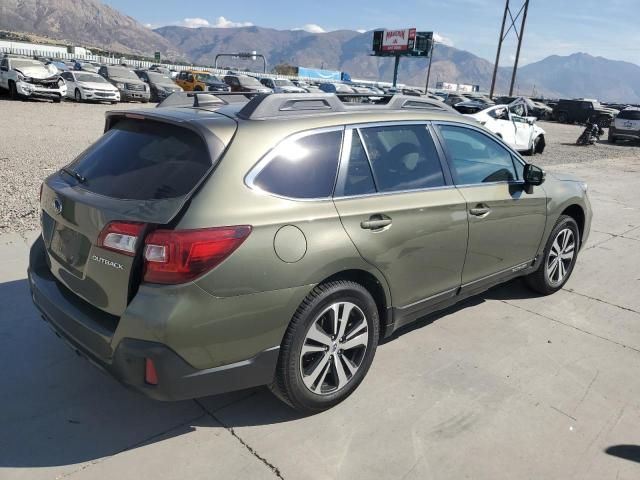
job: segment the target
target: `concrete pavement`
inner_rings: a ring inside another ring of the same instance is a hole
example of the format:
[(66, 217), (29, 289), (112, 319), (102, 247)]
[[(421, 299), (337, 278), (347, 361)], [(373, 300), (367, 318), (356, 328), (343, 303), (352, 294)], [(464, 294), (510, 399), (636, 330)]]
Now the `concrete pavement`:
[(69, 350), (41, 321), (30, 301), (25, 274), (29, 237), (11, 234), (0, 238), (0, 479), (39, 478), (105, 479), (246, 478), (325, 479), (329, 478), (482, 479), (640, 479), (640, 257), (640, 165), (630, 159), (555, 166), (553, 170), (574, 173), (588, 181), (595, 214), (592, 235), (566, 288), (551, 297), (537, 298), (518, 281), (496, 288), (459, 306), (419, 322), (379, 347), (373, 366), (360, 388), (343, 404), (330, 411), (310, 417), (298, 416), (262, 389), (172, 404), (154, 402), (128, 391)]

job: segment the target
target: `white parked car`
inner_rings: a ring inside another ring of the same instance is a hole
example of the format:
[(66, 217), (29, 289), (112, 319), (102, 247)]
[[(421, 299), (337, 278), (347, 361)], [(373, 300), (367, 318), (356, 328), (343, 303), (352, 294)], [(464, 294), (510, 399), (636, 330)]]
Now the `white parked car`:
[(67, 87), (65, 82), (58, 74), (47, 69), (43, 63), (39, 61), (27, 58), (5, 55), (0, 63), (0, 89), (8, 90), (11, 99), (40, 98), (51, 99), (58, 104), (67, 93)]
[(308, 91), (303, 88), (296, 86), (294, 83), (287, 79), (260, 78), (260, 82), (265, 86), (272, 89), (276, 93), (305, 93)]
[(78, 102), (89, 101), (96, 101), (116, 103), (120, 101), (120, 93), (118, 89), (100, 75), (96, 73), (81, 71), (62, 72), (61, 76), (67, 82), (67, 97), (74, 99)]
[(474, 114), (464, 115), (475, 119), (517, 151), (531, 155), (543, 153), (546, 143), (545, 137), (546, 132), (536, 124), (536, 118), (528, 116), (527, 101), (523, 98), (519, 98), (510, 104), (492, 106)]

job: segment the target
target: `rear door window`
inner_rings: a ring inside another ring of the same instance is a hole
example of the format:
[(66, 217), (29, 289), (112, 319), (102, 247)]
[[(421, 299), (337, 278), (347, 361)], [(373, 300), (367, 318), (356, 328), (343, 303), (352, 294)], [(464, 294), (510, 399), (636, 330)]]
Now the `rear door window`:
[(376, 185), (379, 192), (388, 192), (436, 187), (446, 185), (439, 157), (432, 138), (425, 125), (392, 125), (360, 129), (368, 154)]
[(355, 196), (376, 193), (376, 188), (369, 162), (367, 155), (357, 130), (353, 130), (352, 135), (351, 146), (348, 159), (346, 174), (341, 186), (342, 191), (336, 191), (336, 196)]
[(208, 149), (203, 139), (194, 132), (185, 128), (148, 120), (136, 120), (126, 119), (119, 122), (88, 150), (83, 153), (70, 167), (87, 180), (80, 186), (92, 192), (112, 198), (123, 199), (149, 200), (180, 197), (190, 192), (210, 169), (212, 162)]
[(296, 199), (318, 199), (327, 198), (332, 195), (335, 183), (341, 149), (343, 130), (337, 130), (309, 134), (282, 141), (266, 159), (266, 163), (263, 167), (259, 166), (255, 178), (251, 179), (251, 174), (248, 183), (260, 189), (273, 194)]

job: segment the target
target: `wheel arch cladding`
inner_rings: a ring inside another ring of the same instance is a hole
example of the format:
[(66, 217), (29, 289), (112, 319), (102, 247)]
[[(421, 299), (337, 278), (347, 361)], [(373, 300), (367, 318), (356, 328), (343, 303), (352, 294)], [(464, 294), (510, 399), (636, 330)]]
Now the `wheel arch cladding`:
[(576, 204), (572, 204), (564, 209), (561, 215), (566, 215), (571, 217), (575, 220), (578, 225), (579, 232), (580, 236), (580, 244), (582, 244), (583, 235), (584, 231), (585, 223), (585, 213), (582, 207)]

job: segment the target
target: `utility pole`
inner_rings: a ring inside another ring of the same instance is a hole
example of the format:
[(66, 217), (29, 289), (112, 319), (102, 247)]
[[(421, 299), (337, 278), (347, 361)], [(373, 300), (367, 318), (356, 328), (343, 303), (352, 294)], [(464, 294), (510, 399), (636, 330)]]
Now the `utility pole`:
[(519, 34), (516, 29), (516, 34), (518, 38), (518, 42), (516, 54), (515, 61), (513, 68), (511, 82), (510, 87), (509, 96), (512, 96), (512, 94), (516, 77), (520, 54), (522, 42), (528, 10), (529, 0), (525, 0), (521, 26)]
[(400, 55), (395, 55), (395, 60), (393, 78), (393, 88), (396, 88), (397, 82), (398, 72), (400, 59)]
[[(511, 9), (511, 0), (506, 0), (500, 32), (496, 57), (490, 91), (490, 97), (493, 98), (497, 77), (502, 46), (512, 28), (518, 40), (515, 63), (513, 68), (510, 86), (509, 96), (512, 96), (520, 53), (529, 4), (529, 0), (525, 0), (515, 16)], [(505, 33), (505, 28), (508, 14), (511, 24)], [(516, 23), (522, 14), (521, 26), (519, 31)]]
[(428, 89), (430, 77), (432, 61), (435, 44), (435, 39), (432, 39), (431, 47), (429, 57), (429, 62), (426, 80), (425, 91), (425, 95), (429, 94), (428, 93)]

